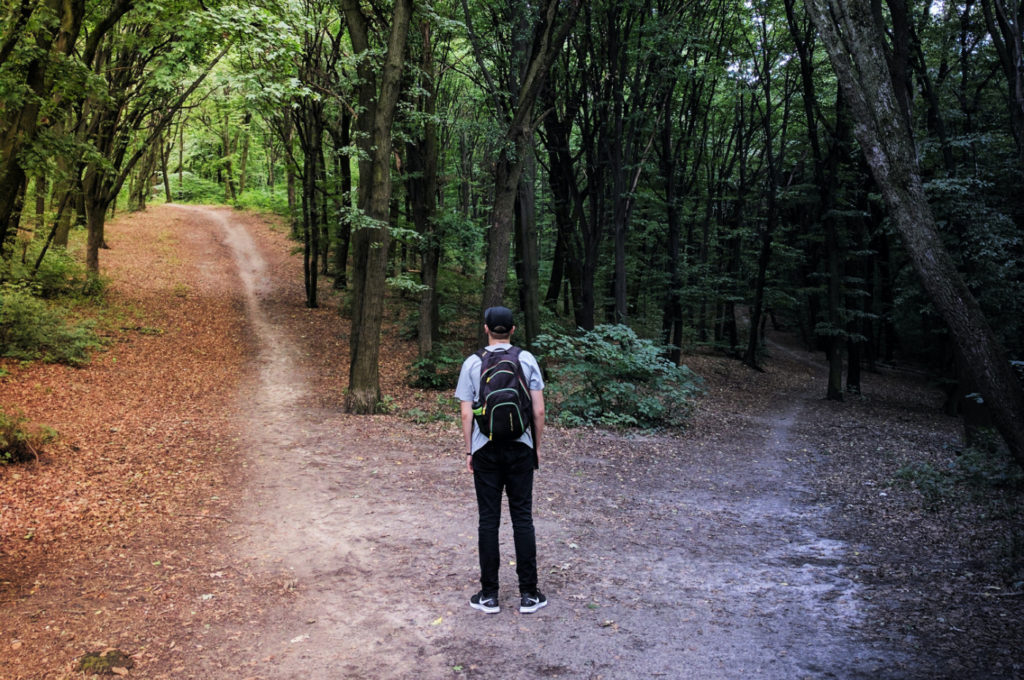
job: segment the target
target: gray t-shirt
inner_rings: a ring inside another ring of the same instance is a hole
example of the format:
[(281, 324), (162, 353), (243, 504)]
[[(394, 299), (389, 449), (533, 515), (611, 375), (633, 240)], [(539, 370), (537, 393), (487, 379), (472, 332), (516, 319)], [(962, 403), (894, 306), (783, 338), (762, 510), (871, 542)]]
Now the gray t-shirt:
[[(461, 368), (459, 379), (455, 393), (455, 397), (460, 401), (475, 402), (478, 396), (482, 361), (475, 353), (465, 360)], [(519, 355), (519, 359), (528, 389), (532, 391), (537, 390), (543, 390), (544, 384), (540, 367), (535, 357), (528, 351), (522, 350)], [(472, 451), (475, 452), (489, 442), (488, 438), (481, 433), (474, 419), (472, 441)], [(517, 440), (532, 447), (533, 442), (530, 428)], [(511, 343), (501, 343), (486, 347), (487, 352), (511, 347)]]

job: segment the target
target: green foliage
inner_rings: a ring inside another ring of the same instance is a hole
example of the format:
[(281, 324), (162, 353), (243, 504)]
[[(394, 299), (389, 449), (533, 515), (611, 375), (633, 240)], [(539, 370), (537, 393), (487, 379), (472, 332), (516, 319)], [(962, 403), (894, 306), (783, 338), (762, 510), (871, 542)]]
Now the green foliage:
[(955, 502), (960, 492), (972, 493), (982, 499), (991, 496), (994, 489), (1024, 489), (1024, 470), (998, 445), (999, 437), (995, 432), (991, 432), (976, 444), (956, 451), (954, 456), (943, 465), (937, 466), (927, 462), (915, 461), (902, 466), (895, 474), (894, 481), (898, 484), (916, 489), (921, 494), (926, 508), (933, 510), (944, 504)]
[(27, 286), (35, 296), (47, 299), (99, 295), (103, 288), (103, 281), (91, 281), (97, 277), (92, 276), (86, 271), (85, 267), (62, 248), (52, 248), (48, 250), (37, 271), (33, 272), (34, 265), (42, 246), (41, 242), (33, 241), (27, 248), (23, 257), (19, 256), (0, 260), (0, 281), (19, 282)]
[(901, 467), (895, 474), (895, 480), (899, 483), (916, 489), (921, 495), (927, 508), (935, 509), (948, 494), (951, 487), (951, 478), (927, 462), (915, 461)]
[(81, 365), (87, 362), (91, 351), (101, 347), (102, 343), (89, 322), (70, 323), (62, 310), (33, 295), (29, 285), (22, 283), (5, 283), (0, 286), (0, 356), (26, 360), (41, 360), (47, 362)]
[(393, 277), (387, 278), (385, 282), (388, 287), (407, 296), (417, 297), (423, 293), (427, 288), (412, 276), (408, 273), (404, 272)]
[(593, 425), (650, 429), (662, 427), (684, 427), (691, 412), (694, 398), (700, 393), (700, 378), (685, 366), (677, 366), (664, 358), (665, 348), (638, 336), (625, 325), (602, 325), (578, 337), (555, 334), (538, 336), (536, 344), (548, 367), (548, 391), (552, 396), (545, 402), (551, 406), (556, 420), (568, 426)]
[(443, 344), (436, 347), (434, 352), (430, 356), (417, 359), (411, 366), (409, 376), (409, 382), (412, 387), (434, 390), (440, 390), (453, 389), (457, 383), (459, 373), (463, 359), (456, 346), (449, 344)]
[(179, 179), (179, 174), (172, 174), (171, 181), (172, 198), (177, 202), (205, 204), (207, 203), (218, 204), (224, 201), (224, 189), (222, 185), (189, 172), (184, 172)]
[(98, 278), (89, 274), (81, 263), (74, 258), (62, 248), (55, 248), (47, 252), (33, 278), (34, 288), (39, 296), (48, 299), (64, 296), (75, 296), (79, 295), (94, 296), (103, 292), (103, 282), (90, 280)]
[(36, 458), (46, 444), (56, 440), (57, 434), (55, 430), (46, 426), (35, 425), (29, 422), (20, 412), (10, 415), (0, 408), (0, 465), (22, 462)]
[(380, 399), (376, 404), (375, 413), (382, 414), (389, 414), (394, 412), (396, 407), (395, 399), (389, 395), (382, 395)]
[(434, 406), (427, 410), (417, 407), (410, 409), (404, 413), (404, 417), (418, 424), (426, 424), (434, 422), (443, 422), (455, 420), (458, 412), (458, 402), (452, 397), (441, 394), (437, 396)]
[(273, 214), (285, 217), (289, 216), (287, 197), (286, 193), (282, 191), (275, 191), (264, 189), (247, 189), (236, 198), (235, 208)]

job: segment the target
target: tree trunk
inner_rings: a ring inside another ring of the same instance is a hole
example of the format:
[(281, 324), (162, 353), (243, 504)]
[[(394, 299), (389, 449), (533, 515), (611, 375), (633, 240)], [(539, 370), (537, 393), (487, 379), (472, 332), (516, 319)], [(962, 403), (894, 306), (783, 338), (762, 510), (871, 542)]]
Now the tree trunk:
[(843, 356), (845, 345), (843, 334), (846, 330), (841, 320), (842, 308), (842, 270), (836, 220), (834, 216), (824, 216), (826, 256), (828, 268), (827, 299), (829, 333), (825, 339), (829, 370), (828, 371), (827, 399), (842, 402), (844, 398), (842, 385), (843, 369)]
[[(535, 24), (530, 58), (523, 68), (523, 76), (511, 110), (500, 104), (497, 111), (508, 113), (508, 123), (500, 154), (495, 166), (495, 186), (489, 233), (482, 309), (503, 304), (504, 294), (514, 222), (515, 201), (527, 146), (532, 138), (533, 123), (533, 110), (554, 59), (559, 53), (583, 3), (575, 2), (570, 5), (561, 24), (555, 22), (561, 2), (557, 0), (547, 0), (542, 11), (541, 20)], [(481, 69), (492, 85), (490, 95), (500, 101), (502, 97), (489, 75), (478, 40), (470, 28), (470, 37), (475, 45), (474, 51)], [(464, 0), (463, 4), (467, 19), (470, 13)]]
[(430, 22), (424, 21), (421, 26), (422, 38), (421, 81), (420, 86), (423, 93), (419, 104), (425, 120), (422, 139), (408, 144), (409, 186), (408, 194), (412, 204), (413, 220), (417, 231), (422, 237), (420, 250), (421, 262), (421, 284), (425, 287), (420, 297), (418, 327), (418, 357), (423, 358), (432, 355), (439, 324), (437, 290), (441, 248), (434, 220), (437, 205), (439, 144), (437, 124), (435, 119), (438, 84)]
[(87, 229), (86, 258), (86, 266), (88, 271), (93, 274), (99, 274), (99, 251), (104, 245), (104, 234), (105, 214), (110, 202), (98, 197), (90, 196), (87, 191), (85, 201), (85, 213)]
[(173, 140), (165, 145), (162, 139), (157, 142), (160, 146), (160, 165), (162, 176), (166, 202), (169, 203), (173, 202), (173, 197), (169, 175), (168, 163), (170, 154), (173, 147)]
[(391, 177), (392, 126), (400, 90), (404, 54), (413, 0), (395, 0), (390, 33), (378, 84), (378, 73), (368, 58), (369, 48), (368, 23), (357, 0), (343, 0), (342, 5), (355, 54), (362, 56), (358, 69), (362, 82), (359, 89), (361, 144), (365, 156), (360, 161), (360, 208), (372, 223), (355, 231), (353, 239), (354, 246), (350, 376), (346, 407), (350, 412), (368, 414), (376, 412), (380, 399), (378, 358), (379, 354), (389, 236), (388, 227), (392, 186)]
[[(664, 186), (664, 198), (668, 231), (668, 258), (666, 263), (668, 278), (668, 289), (663, 297), (662, 308), (662, 340), (670, 346), (668, 357), (675, 365), (681, 361), (682, 327), (682, 309), (679, 297), (682, 283), (680, 273), (680, 246), (681, 234), (679, 213), (676, 192), (676, 159), (673, 152), (672, 139), (672, 116), (664, 115), (662, 119), (660, 129), (659, 168)], [(662, 102), (662, 106), (667, 108), (671, 100), (672, 88), (668, 88)]]
[(540, 332), (539, 268), (538, 237), (536, 218), (536, 161), (532, 142), (526, 145), (526, 156), (520, 182), (517, 204), (518, 209), (517, 230), (517, 264), (516, 268), (523, 325), (521, 338), (525, 347), (532, 348), (534, 339)]
[(336, 166), (340, 185), (336, 193), (338, 213), (335, 241), (335, 273), (334, 288), (340, 290), (348, 286), (347, 272), (351, 234), (351, 221), (350, 217), (351, 203), (352, 179), (351, 161), (347, 149), (350, 143), (351, 117), (347, 111), (343, 111), (335, 141)]
[(245, 192), (247, 181), (248, 160), (250, 145), (250, 127), (252, 115), (250, 111), (246, 111), (244, 115), (241, 134), (242, 138), (241, 143), (241, 149), (239, 163), (238, 193), (241, 194)]
[(47, 186), (48, 184), (46, 173), (44, 171), (37, 174), (34, 187), (35, 193), (36, 233), (42, 233), (44, 228), (46, 205)]
[(290, 234), (293, 239), (298, 236), (299, 218), (297, 211), (296, 170), (292, 152), (294, 132), (294, 126), (290, 116), (286, 115), (282, 135), (282, 141), (285, 148), (286, 178), (286, 192), (290, 226)]
[(855, 121), (855, 133), (865, 154), (913, 265), (936, 307), (948, 325), (963, 362), (992, 413), (995, 424), (1018, 461), (1024, 463), (1024, 390), (971, 292), (964, 283), (942, 243), (923, 188), (908, 116), (895, 89), (884, 59), (884, 37), (881, 27), (874, 21), (867, 0), (807, 0), (808, 8), (825, 44)]
[(45, 5), (49, 13), (58, 18), (58, 22), (41, 27), (29, 42), (33, 42), (37, 55), (25, 67), (24, 86), (32, 93), (23, 98), (23, 105), (13, 110), (5, 112), (0, 127), (0, 257), (7, 239), (14, 233), (20, 220), (20, 203), (26, 187), (27, 177), (21, 162), (21, 151), (33, 143), (40, 129), (39, 113), (42, 102), (49, 97), (53, 77), (48, 75), (48, 64), (51, 54), (68, 55), (74, 48), (83, 20), (85, 9), (85, 0), (46, 0)]
[(982, 0), (982, 6), (989, 35), (996, 50), (1007, 85), (1007, 108), (1010, 119), (1010, 128), (1017, 146), (1018, 157), (1024, 166), (1024, 3), (1019, 0)]
[(235, 202), (237, 196), (231, 157), (233, 153), (231, 134), (231, 126), (228, 112), (225, 111), (222, 132), (223, 160), (223, 177), (225, 188), (225, 200), (231, 203)]

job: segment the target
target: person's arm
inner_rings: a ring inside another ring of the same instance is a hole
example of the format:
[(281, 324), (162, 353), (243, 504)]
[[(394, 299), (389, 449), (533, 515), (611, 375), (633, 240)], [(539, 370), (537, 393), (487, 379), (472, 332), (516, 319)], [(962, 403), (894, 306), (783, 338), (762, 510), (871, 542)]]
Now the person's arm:
[(533, 419), (532, 427), (533, 431), (532, 434), (536, 459), (536, 463), (539, 467), (540, 455), (540, 444), (545, 424), (545, 409), (543, 391), (539, 390), (531, 390), (532, 409)]
[[(460, 412), (462, 429), (464, 441), (464, 451), (471, 454), (472, 450), (473, 424), (474, 424), (473, 411), (473, 403), (469, 401), (460, 401)], [(466, 465), (469, 472), (473, 471), (471, 455), (466, 455)]]

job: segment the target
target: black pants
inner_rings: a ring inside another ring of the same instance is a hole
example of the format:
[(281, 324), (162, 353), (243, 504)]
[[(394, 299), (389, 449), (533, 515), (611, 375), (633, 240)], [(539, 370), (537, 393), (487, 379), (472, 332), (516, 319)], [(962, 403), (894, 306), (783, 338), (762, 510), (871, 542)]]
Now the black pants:
[(479, 515), (478, 539), (481, 574), (481, 589), (484, 594), (497, 594), (499, 587), (499, 530), (503, 489), (507, 495), (513, 533), (520, 593), (533, 593), (537, 587), (536, 541), (532, 515), (532, 495), (534, 464), (534, 456), (531, 448), (519, 442), (490, 442), (473, 455), (473, 468)]

